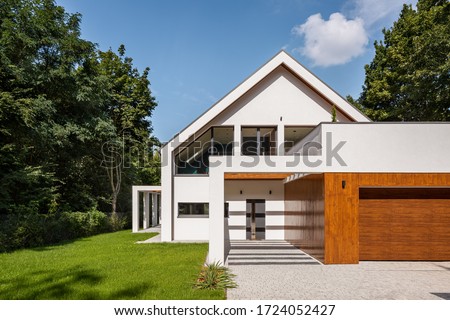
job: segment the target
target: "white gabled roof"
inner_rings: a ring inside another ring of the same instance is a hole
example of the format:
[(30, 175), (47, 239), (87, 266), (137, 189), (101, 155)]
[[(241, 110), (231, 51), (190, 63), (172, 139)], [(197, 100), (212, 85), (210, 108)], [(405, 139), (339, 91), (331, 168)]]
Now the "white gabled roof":
[(171, 139), (168, 143), (172, 141), (178, 136), (180, 142), (186, 141), (192, 135), (198, 131), (251, 89), (279, 66), (283, 66), (304, 82), (323, 98), (336, 106), (338, 110), (351, 120), (358, 122), (370, 122), (371, 120), (349, 103), (346, 99), (341, 96), (286, 52), (282, 50), (250, 76), (207, 110), (191, 123)]

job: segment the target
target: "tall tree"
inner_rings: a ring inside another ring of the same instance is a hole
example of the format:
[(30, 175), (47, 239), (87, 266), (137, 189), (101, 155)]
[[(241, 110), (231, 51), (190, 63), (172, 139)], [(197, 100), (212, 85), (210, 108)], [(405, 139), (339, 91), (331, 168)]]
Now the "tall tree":
[(144, 169), (144, 164), (148, 164), (148, 158), (151, 154), (151, 146), (158, 143), (157, 139), (151, 136), (153, 130), (150, 118), (154, 109), (157, 105), (150, 89), (150, 82), (148, 78), (150, 68), (145, 68), (142, 74), (133, 65), (133, 60), (125, 55), (125, 46), (121, 45), (118, 49), (118, 54), (114, 53), (111, 49), (105, 52), (99, 51), (99, 73), (108, 79), (108, 90), (110, 94), (105, 110), (112, 120), (116, 130), (116, 137), (104, 146), (104, 162), (111, 189), (111, 212), (114, 217), (117, 213), (117, 203), (123, 183), (123, 175), (137, 182), (136, 175)]
[[(153, 141), (150, 117), (156, 104), (149, 89), (148, 68), (141, 73), (133, 67), (132, 60), (124, 56), (126, 50), (121, 46), (118, 56), (110, 50), (106, 52), (99, 51), (94, 44), (80, 38), (81, 15), (69, 14), (52, 0), (4, 0), (0, 5), (0, 182), (0, 213), (42, 213), (62, 211), (85, 211), (96, 206), (105, 211), (111, 211), (111, 187), (105, 172), (100, 166), (103, 159), (102, 147), (106, 142), (123, 141), (122, 135), (130, 136), (130, 147), (140, 147), (149, 141)], [(139, 157), (133, 155), (130, 159), (131, 165), (125, 168), (116, 189), (125, 187), (126, 191), (132, 183), (151, 183), (150, 179), (157, 179), (155, 172), (139, 166)], [(123, 197), (114, 197), (124, 212), (129, 209), (129, 193), (123, 192)]]
[(366, 73), (365, 83), (359, 101), (368, 115), (375, 120), (412, 121), (450, 121), (450, 4), (448, 0), (419, 0), (415, 9), (410, 5), (405, 4), (399, 18), (390, 29), (383, 30), (384, 40), (379, 42), (375, 42), (375, 56), (372, 62), (365, 67)]
[[(100, 77), (96, 75), (91, 65), (92, 58), (96, 52), (95, 44), (80, 38), (80, 14), (68, 14), (51, 0), (4, 0), (0, 6), (0, 174), (3, 184), (0, 199), (0, 209), (4, 212), (14, 212), (17, 207), (36, 207), (38, 211), (43, 212), (63, 206), (72, 209), (84, 208), (83, 204), (91, 207), (95, 201), (83, 187), (88, 187), (80, 175), (84, 175), (87, 167), (86, 152), (93, 149), (100, 139), (105, 139), (113, 130), (112, 123), (97, 106), (107, 96)], [(71, 201), (71, 196), (78, 201)]]

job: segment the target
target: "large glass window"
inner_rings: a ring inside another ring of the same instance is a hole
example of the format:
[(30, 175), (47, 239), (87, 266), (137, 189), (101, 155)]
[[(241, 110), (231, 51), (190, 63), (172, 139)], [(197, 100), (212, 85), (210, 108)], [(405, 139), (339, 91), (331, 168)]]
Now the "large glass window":
[(284, 143), (285, 153), (289, 152), (291, 149), (312, 131), (314, 127), (310, 126), (286, 126), (284, 129), (284, 135), (285, 139)]
[(226, 155), (228, 156), (233, 154), (234, 129), (233, 127), (212, 127), (212, 146), (211, 155)]
[(242, 155), (277, 155), (276, 127), (242, 127), (241, 131), (242, 141), (241, 151)]
[(178, 215), (181, 216), (208, 216), (209, 214), (209, 203), (178, 203)]
[(194, 137), (191, 141), (180, 147), (175, 157), (176, 173), (179, 174), (209, 174), (209, 155), (232, 155), (233, 149), (234, 127), (213, 127), (198, 137)]

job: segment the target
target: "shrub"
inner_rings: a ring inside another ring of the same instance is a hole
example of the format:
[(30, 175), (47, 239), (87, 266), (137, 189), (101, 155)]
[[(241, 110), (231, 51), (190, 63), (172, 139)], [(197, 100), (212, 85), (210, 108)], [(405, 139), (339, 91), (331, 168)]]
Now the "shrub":
[(111, 224), (109, 219), (107, 215), (97, 210), (94, 209), (87, 212), (70, 212), (61, 214), (60, 217), (61, 221), (60, 224), (65, 225), (65, 231), (72, 234), (71, 238), (88, 236), (100, 233), (112, 231)]
[(107, 215), (95, 209), (85, 212), (68, 212), (48, 214), (25, 213), (0, 216), (0, 252), (6, 252), (21, 248), (34, 247), (45, 245), (54, 244), (65, 241), (111, 231), (117, 230), (118, 226), (113, 224)]
[(194, 288), (199, 289), (207, 289), (211, 290), (220, 289), (236, 288), (237, 286), (234, 280), (235, 274), (230, 273), (229, 269), (222, 265), (218, 262), (214, 262), (216, 263), (207, 264), (202, 267), (200, 274), (194, 284)]
[(109, 219), (110, 226), (112, 231), (116, 231), (123, 230), (128, 224), (128, 220), (126, 216), (121, 216), (117, 213), (110, 216)]

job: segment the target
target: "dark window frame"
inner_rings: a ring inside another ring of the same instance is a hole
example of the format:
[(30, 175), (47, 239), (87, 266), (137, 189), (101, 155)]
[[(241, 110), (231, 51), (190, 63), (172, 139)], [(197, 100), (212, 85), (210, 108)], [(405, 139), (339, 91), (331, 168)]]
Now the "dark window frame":
[[(267, 155), (272, 156), (278, 155), (277, 149), (278, 141), (278, 127), (273, 125), (261, 126), (244, 126), (246, 125), (240, 127), (241, 135), (241, 139), (240, 154), (246, 156), (263, 156)], [(273, 141), (269, 140), (267, 145), (267, 141), (264, 140), (265, 135), (261, 136), (261, 129), (272, 129), (275, 134), (275, 140)], [(256, 133), (255, 140), (251, 140), (243, 141), (247, 138), (253, 138), (251, 137), (244, 137), (242, 132), (246, 129), (256, 129)], [(253, 146), (245, 146), (249, 143), (253, 143), (255, 144), (254, 148)], [(249, 149), (254, 149), (254, 152), (250, 152)], [(269, 152), (267, 154), (267, 148)]]
[[(317, 127), (316, 125), (285, 125), (283, 129), (284, 131), (284, 137), (283, 146), (285, 153), (290, 151), (295, 145), (297, 143), (301, 141)], [(298, 130), (306, 129), (310, 129), (310, 130), (304, 137), (297, 141), (286, 140), (286, 130), (288, 129), (300, 129)]]
[[(183, 218), (208, 218), (209, 216), (209, 203), (207, 202), (178, 202), (177, 207), (178, 217)], [(196, 211), (193, 207), (197, 205), (203, 205), (203, 209), (204, 211), (206, 207), (207, 209), (207, 214), (205, 210), (203, 213), (198, 213), (194, 211)], [(190, 212), (194, 212), (195, 213), (180, 213), (180, 206), (184, 206), (188, 207)]]
[[(184, 176), (209, 176), (209, 155), (219, 155), (234, 156), (234, 131), (235, 127), (230, 125), (225, 125), (223, 126), (212, 126), (210, 127), (199, 135), (194, 134), (173, 152), (173, 165), (175, 176), (181, 175)], [(205, 149), (207, 154), (206, 158), (200, 154), (195, 156), (196, 152), (194, 146), (194, 152), (191, 156), (193, 161), (197, 166), (190, 167), (187, 161), (180, 160), (180, 154), (185, 150), (191, 147), (195, 143), (199, 142), (205, 134), (209, 134), (210, 138), (204, 144), (199, 144), (197, 149), (201, 150)], [(232, 139), (229, 143), (222, 145), (218, 150), (214, 135), (214, 129), (232, 129)], [(194, 172), (189, 172), (191, 170)]]

